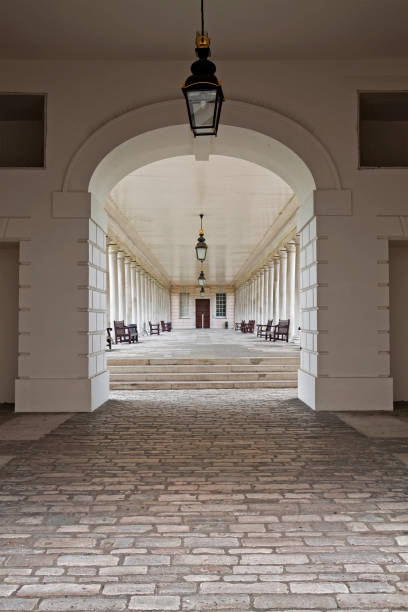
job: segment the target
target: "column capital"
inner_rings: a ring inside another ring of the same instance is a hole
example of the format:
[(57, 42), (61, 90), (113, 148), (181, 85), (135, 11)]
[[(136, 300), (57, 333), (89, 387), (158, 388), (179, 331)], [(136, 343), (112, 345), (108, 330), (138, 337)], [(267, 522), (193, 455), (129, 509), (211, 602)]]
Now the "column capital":
[(131, 257), (129, 255), (125, 254), (124, 257), (125, 263), (128, 264), (131, 262)]
[(125, 257), (125, 253), (119, 249), (117, 251), (117, 255), (118, 259), (123, 259)]
[(279, 255), (281, 259), (286, 259), (287, 257), (287, 252), (286, 247), (282, 247), (279, 251)]
[(295, 252), (296, 250), (296, 242), (293, 240), (289, 242), (285, 245), (286, 250), (289, 252)]
[(107, 244), (108, 252), (110, 253), (114, 253), (118, 251), (118, 246), (114, 243), (109, 243)]
[(274, 267), (274, 260), (272, 257), (272, 259), (268, 261), (267, 266), (270, 269)]

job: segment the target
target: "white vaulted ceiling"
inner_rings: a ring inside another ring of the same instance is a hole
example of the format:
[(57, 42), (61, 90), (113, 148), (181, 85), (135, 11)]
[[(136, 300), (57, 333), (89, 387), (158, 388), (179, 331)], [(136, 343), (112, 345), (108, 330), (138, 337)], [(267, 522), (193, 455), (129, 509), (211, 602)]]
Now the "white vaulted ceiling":
[(209, 248), (204, 268), (208, 283), (222, 285), (232, 283), (234, 278), (271, 228), (278, 220), (287, 205), (293, 202), (294, 196), (292, 189), (277, 175), (266, 169), (253, 163), (235, 158), (213, 155), (206, 161), (198, 161), (192, 156), (182, 156), (163, 160), (142, 167), (127, 176), (112, 190), (111, 198), (120, 211), (122, 220), (126, 218), (129, 231), (137, 235), (166, 272), (173, 285), (188, 285), (196, 282), (200, 267), (196, 259), (194, 248), (198, 235), (200, 219), (198, 214), (203, 213), (205, 235)]

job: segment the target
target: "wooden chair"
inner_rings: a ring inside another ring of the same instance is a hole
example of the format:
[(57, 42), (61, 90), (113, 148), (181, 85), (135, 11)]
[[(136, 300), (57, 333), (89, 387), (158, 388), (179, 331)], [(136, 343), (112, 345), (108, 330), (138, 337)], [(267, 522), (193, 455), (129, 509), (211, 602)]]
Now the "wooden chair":
[(170, 332), (172, 331), (172, 322), (166, 322), (167, 331)]
[(115, 341), (116, 345), (118, 342), (123, 343), (121, 342), (126, 342), (131, 343), (128, 327), (125, 325), (123, 320), (121, 321), (114, 321)]
[(274, 343), (276, 340), (280, 340), (288, 342), (289, 335), (290, 319), (286, 320), (279, 320), (279, 323), (271, 328), (271, 331), (269, 335), (269, 340), (272, 340)]
[(236, 331), (240, 331), (242, 330), (242, 326), (245, 325), (245, 321), (243, 320), (239, 323), (240, 322), (235, 322), (235, 324), (234, 328)]
[(269, 331), (270, 331), (273, 321), (274, 320), (268, 320), (267, 324), (258, 324), (257, 327), (257, 337), (265, 337), (265, 334)]
[(160, 326), (157, 322), (157, 324), (152, 324), (149, 320), (148, 324), (149, 322), (150, 335), (155, 335), (153, 334), (160, 335)]
[(164, 332), (171, 332), (172, 330), (172, 323), (170, 322), (161, 321), (161, 331)]
[(112, 340), (113, 342), (111, 335), (112, 328), (108, 327), (107, 329), (106, 327), (107, 333), (106, 342), (107, 346), (109, 349), (110, 351), (112, 348)]
[(255, 320), (249, 320), (248, 323), (245, 324), (243, 330), (242, 328), (243, 333), (254, 333), (255, 325)]
[(128, 328), (130, 340), (130, 342), (137, 343), (138, 341), (138, 331), (137, 324), (128, 324), (127, 328)]

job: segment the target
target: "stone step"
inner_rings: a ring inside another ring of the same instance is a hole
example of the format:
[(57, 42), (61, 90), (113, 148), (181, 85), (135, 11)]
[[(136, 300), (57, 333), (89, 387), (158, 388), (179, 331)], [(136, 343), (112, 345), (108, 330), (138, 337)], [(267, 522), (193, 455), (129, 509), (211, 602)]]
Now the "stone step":
[(153, 366), (176, 365), (271, 365), (275, 364), (290, 365), (299, 365), (299, 355), (291, 356), (263, 357), (257, 358), (227, 358), (223, 359), (187, 358), (160, 358), (142, 359), (134, 357), (116, 357), (109, 355), (107, 362), (109, 366), (119, 365), (124, 366)]
[(131, 382), (156, 381), (167, 382), (190, 381), (239, 381), (286, 380), (297, 381), (297, 371), (292, 372), (244, 372), (240, 373), (222, 372), (212, 372), (202, 373), (198, 372), (190, 373), (183, 372), (173, 373), (111, 373), (110, 378), (111, 382)]
[(297, 388), (297, 381), (284, 380), (264, 381), (255, 380), (257, 381), (211, 381), (195, 382), (181, 381), (172, 383), (170, 382), (117, 382), (111, 382), (110, 386), (111, 390), (180, 390), (184, 389), (188, 390), (201, 389), (242, 389), (255, 388), (259, 389), (286, 388)]
[(299, 364), (284, 364), (262, 365), (200, 365), (165, 365), (159, 366), (119, 365), (109, 365), (110, 374), (115, 374), (163, 373), (169, 374), (172, 373), (193, 373), (197, 372), (201, 373), (220, 372), (246, 373), (253, 372), (265, 373), (272, 372), (297, 372)]

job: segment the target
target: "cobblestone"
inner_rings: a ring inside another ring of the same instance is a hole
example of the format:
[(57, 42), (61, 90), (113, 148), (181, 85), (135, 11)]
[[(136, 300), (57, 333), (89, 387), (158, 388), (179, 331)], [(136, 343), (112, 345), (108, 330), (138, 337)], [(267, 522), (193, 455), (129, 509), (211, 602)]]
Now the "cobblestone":
[(92, 414), (75, 414), (41, 439), (23, 442), (0, 441), (0, 452), (13, 458), (1, 466), (0, 517), (0, 610), (87, 611), (146, 610), (150, 612), (172, 610), (243, 611), (373, 611), (392, 612), (408, 609), (408, 528), (407, 466), (397, 458), (408, 453), (407, 439), (380, 439), (366, 438), (331, 413), (313, 413), (294, 398), (292, 390), (118, 392), (110, 402)]

